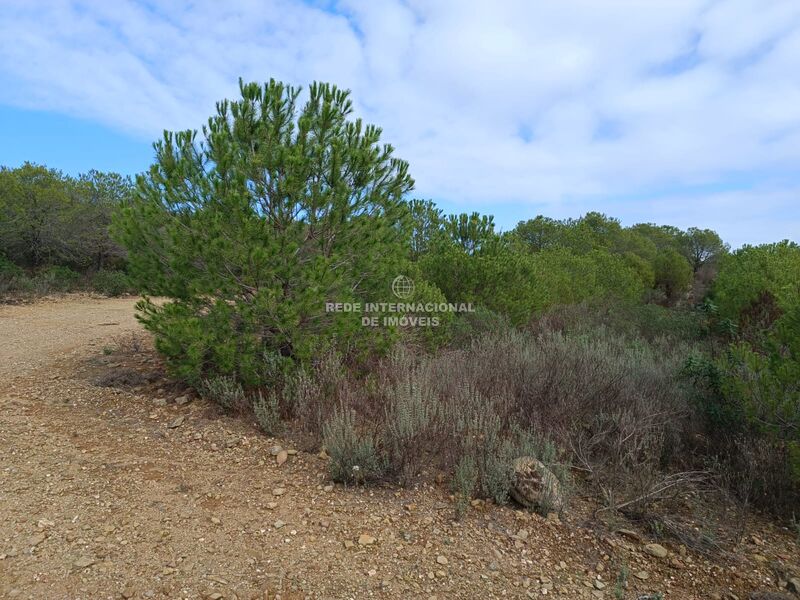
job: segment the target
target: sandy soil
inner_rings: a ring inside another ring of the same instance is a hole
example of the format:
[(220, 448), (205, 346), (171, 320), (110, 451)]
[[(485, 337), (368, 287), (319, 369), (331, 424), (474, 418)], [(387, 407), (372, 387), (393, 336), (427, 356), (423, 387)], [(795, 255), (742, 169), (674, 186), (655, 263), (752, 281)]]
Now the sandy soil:
[[(667, 557), (650, 556), (644, 546), (654, 540), (622, 535), (582, 517), (579, 501), (561, 522), (506, 507), (478, 506), (456, 523), (446, 483), (413, 489), (371, 488), (344, 489), (327, 481), (325, 459), (315, 452), (295, 452), (290, 441), (264, 437), (248, 419), (226, 416), (190, 392), (182, 404), (187, 391), (168, 381), (133, 315), (134, 300), (71, 297), (16, 306), (0, 306), (0, 597), (41, 599), (148, 598), (593, 598), (674, 599), (745, 598), (754, 590), (773, 590), (798, 571), (798, 543), (794, 533), (754, 518), (743, 542), (734, 555), (702, 556), (664, 540)], [(272, 451), (277, 444), (292, 452), (280, 466)], [(627, 587), (615, 585), (626, 571)]]

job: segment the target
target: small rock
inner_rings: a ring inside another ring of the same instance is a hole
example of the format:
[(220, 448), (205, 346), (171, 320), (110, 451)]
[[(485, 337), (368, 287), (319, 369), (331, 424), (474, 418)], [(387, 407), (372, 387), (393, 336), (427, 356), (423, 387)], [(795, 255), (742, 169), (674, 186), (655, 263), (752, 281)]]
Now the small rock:
[(654, 557), (659, 558), (665, 558), (669, 553), (667, 549), (660, 545), (655, 543), (651, 543), (644, 546), (644, 551), (648, 554)]
[(334, 486), (330, 484), (325, 486), (324, 486), (323, 490), (326, 492), (330, 492), (333, 491), (334, 487)]
[(561, 523), (560, 519), (558, 514), (554, 512), (551, 512), (547, 514), (546, 521), (548, 523), (556, 525), (560, 525)]
[(87, 568), (95, 564), (96, 560), (90, 557), (84, 556), (74, 561), (73, 565), (77, 568), (82, 569)]
[(156, 406), (163, 407), (167, 405), (167, 400), (164, 398), (156, 398), (151, 402)]
[(210, 519), (211, 523), (215, 525), (219, 525), (221, 522), (221, 520), (219, 518), (215, 517), (211, 517)]
[(436, 562), (441, 565), (446, 565), (448, 564), (448, 560), (444, 555), (441, 555), (437, 556)]
[(672, 558), (670, 561), (670, 567), (674, 568), (675, 569), (680, 569), (684, 568), (685, 564), (676, 558)]
[(180, 406), (188, 404), (192, 400), (186, 395), (183, 395), (176, 397), (174, 401), (176, 405)]
[(215, 592), (211, 593), (207, 596), (208, 600), (222, 600), (224, 597), (222, 593), (218, 592)]
[(46, 539), (46, 535), (44, 533), (40, 533), (32, 536), (28, 541), (28, 546), (35, 547), (42, 543)]
[(272, 446), (270, 450), (270, 454), (273, 456), (277, 456), (283, 449), (280, 445), (275, 445), (277, 446)]
[(167, 427), (171, 429), (174, 429), (180, 427), (183, 423), (185, 419), (184, 415), (180, 415), (170, 422)]
[(284, 450), (281, 450), (276, 456), (276, 462), (278, 466), (280, 466), (286, 462), (288, 458), (288, 452)]
[(593, 583), (594, 587), (598, 590), (602, 590), (606, 587), (605, 583), (599, 580), (595, 579)]
[(286, 489), (281, 487), (277, 487), (279, 488), (274, 488), (272, 491), (272, 495), (275, 496), (281, 496), (286, 493)]
[(370, 545), (375, 544), (376, 538), (370, 535), (366, 534), (361, 534), (358, 539), (358, 544), (362, 546)]
[(345, 540), (344, 542), (344, 546), (346, 549), (350, 549), (354, 547), (355, 545), (355, 543), (353, 541), (349, 540)]
[(641, 536), (636, 532), (632, 530), (628, 529), (617, 529), (616, 532), (617, 534), (636, 542), (641, 542)]
[(285, 526), (285, 522), (281, 521), (282, 520), (277, 520), (273, 525), (273, 527), (277, 529), (281, 528)]
[(646, 571), (638, 571), (634, 573), (634, 576), (638, 579), (642, 580), (646, 580), (649, 579), (649, 573)]

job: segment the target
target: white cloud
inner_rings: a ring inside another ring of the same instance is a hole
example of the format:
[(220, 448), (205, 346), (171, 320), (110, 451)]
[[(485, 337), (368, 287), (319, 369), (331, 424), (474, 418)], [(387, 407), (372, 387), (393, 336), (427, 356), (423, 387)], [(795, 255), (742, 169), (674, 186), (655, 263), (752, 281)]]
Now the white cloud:
[[(332, 11), (304, 2), (247, 0), (172, 2), (6, 0), (0, 7), (0, 97), (0, 102), (59, 111), (94, 120), (151, 139), (163, 129), (199, 127), (213, 110), (215, 100), (236, 95), (236, 79), (264, 80), (273, 77), (303, 85), (318, 78), (351, 88), (360, 114), (384, 128), (385, 136), (411, 164), (419, 195), (469, 203), (516, 202), (521, 216), (529, 216), (531, 202), (562, 210), (567, 202), (578, 210), (594, 205), (597, 198), (646, 197), (645, 192), (744, 181), (748, 188), (796, 196), (796, 186), (774, 190), (774, 181), (800, 178), (800, 4), (794, 0), (563, 0), (558, 2), (455, 0), (341, 0)], [(649, 206), (653, 215), (681, 215), (663, 208), (684, 205), (702, 226), (725, 226), (737, 242), (747, 240), (748, 228), (724, 225), (738, 216), (775, 224), (797, 221), (798, 211), (792, 203), (760, 204), (763, 215), (753, 215), (742, 191), (735, 196), (693, 194), (689, 203), (661, 193), (653, 202), (612, 203), (608, 212), (627, 218)]]

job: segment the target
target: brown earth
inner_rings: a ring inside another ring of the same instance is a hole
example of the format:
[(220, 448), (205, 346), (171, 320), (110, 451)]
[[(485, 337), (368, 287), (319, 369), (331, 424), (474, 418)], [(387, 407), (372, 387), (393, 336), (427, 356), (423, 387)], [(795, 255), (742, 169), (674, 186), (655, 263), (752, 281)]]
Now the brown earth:
[(271, 452), (276, 444), (293, 451), (291, 441), (266, 438), (246, 418), (226, 416), (189, 392), (186, 405), (173, 402), (187, 392), (166, 377), (133, 315), (134, 300), (69, 297), (17, 306), (0, 306), (0, 597), (44, 599), (147, 598), (596, 598), (667, 599), (745, 598), (754, 590), (773, 590), (799, 571), (797, 534), (753, 516), (742, 542), (731, 551), (700, 555), (668, 540), (659, 542), (669, 553), (661, 559), (646, 552), (647, 535), (614, 533), (615, 528), (592, 519), (587, 502), (578, 499), (560, 521), (511, 508), (479, 504), (457, 523), (446, 483), (412, 488), (344, 488), (327, 481), (326, 460), (315, 453), (293, 452), (281, 466)]

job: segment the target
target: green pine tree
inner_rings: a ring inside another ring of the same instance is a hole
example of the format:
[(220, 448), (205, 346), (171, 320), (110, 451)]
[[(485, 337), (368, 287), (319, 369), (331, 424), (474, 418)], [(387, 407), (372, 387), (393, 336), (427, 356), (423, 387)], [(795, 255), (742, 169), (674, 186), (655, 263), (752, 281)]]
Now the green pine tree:
[(392, 332), (361, 327), (358, 315), (325, 311), (325, 302), (386, 301), (390, 280), (402, 271), (408, 253), (409, 229), (403, 197), (413, 186), (407, 163), (394, 157), (392, 146), (380, 143), (381, 129), (350, 118), (353, 107), (348, 92), (327, 84), (311, 84), (305, 104), (298, 106), (300, 89), (273, 80), (265, 85), (240, 82), (241, 100), (221, 102), (202, 131), (167, 132), (156, 146), (156, 163), (137, 181), (137, 197), (116, 219), (115, 232), (129, 253), (131, 275), (148, 294), (169, 298), (165, 305), (145, 298), (139, 305), (141, 321), (156, 334), (157, 345), (177, 374), (192, 382), (216, 374), (233, 374), (246, 384), (259, 384), (264, 356), (279, 355), (306, 362), (330, 344), (345, 353), (370, 351), (386, 343)]

